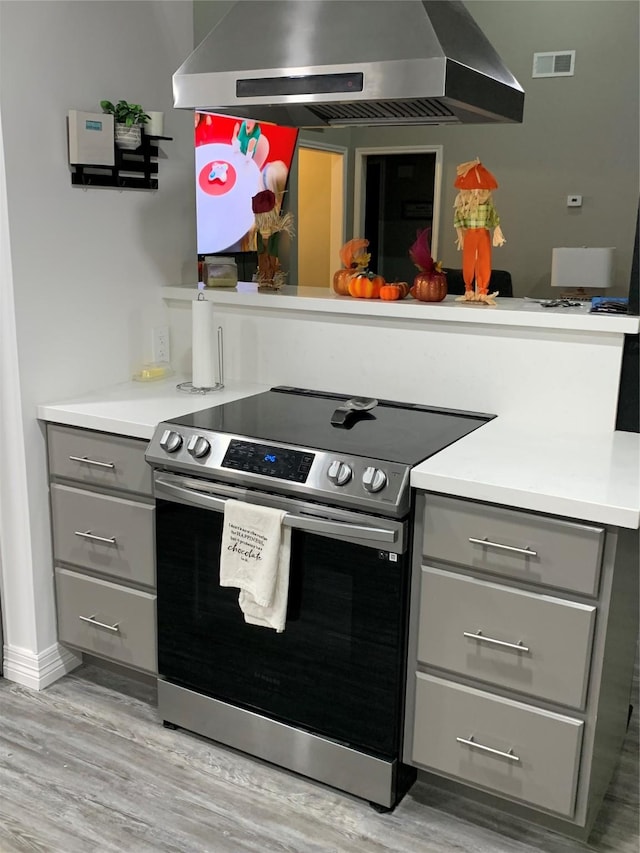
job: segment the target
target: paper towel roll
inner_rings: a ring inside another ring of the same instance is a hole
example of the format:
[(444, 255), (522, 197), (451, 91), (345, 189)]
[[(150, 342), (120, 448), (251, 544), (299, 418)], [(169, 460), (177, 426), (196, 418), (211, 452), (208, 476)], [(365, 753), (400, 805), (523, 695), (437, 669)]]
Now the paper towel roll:
[(216, 383), (215, 375), (216, 349), (213, 321), (213, 303), (204, 299), (197, 299), (192, 302), (192, 385), (197, 388), (212, 388)]

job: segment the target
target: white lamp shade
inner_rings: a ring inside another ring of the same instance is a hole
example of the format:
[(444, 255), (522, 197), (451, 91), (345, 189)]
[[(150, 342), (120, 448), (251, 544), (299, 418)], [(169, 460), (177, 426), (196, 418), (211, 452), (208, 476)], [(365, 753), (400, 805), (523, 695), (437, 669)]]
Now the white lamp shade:
[(551, 286), (567, 288), (610, 288), (613, 283), (613, 260), (614, 248), (588, 248), (584, 247), (576, 248), (561, 247), (552, 249)]

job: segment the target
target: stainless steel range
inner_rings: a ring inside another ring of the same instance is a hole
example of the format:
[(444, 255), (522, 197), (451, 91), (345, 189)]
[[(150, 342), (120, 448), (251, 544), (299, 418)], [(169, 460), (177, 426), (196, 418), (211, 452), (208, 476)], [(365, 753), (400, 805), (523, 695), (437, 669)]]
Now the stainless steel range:
[[(279, 386), (266, 392), (157, 425), (146, 455), (154, 470), (158, 604), (158, 706), (166, 725), (179, 726), (369, 800), (380, 808), (393, 808), (416, 776), (414, 771), (400, 762), (401, 748), (412, 519), (410, 472), (413, 466), (487, 422), (493, 416), (372, 400)], [(286, 626), (282, 634), (244, 622), (236, 591), (219, 585), (220, 550), (225, 504), (229, 498), (285, 510), (283, 524), (291, 528), (291, 562)]]

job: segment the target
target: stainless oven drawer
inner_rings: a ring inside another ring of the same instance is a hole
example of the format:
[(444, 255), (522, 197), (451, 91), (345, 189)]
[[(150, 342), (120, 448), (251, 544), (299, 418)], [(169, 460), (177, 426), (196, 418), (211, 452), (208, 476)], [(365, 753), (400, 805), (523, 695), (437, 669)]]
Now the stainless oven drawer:
[(88, 652), (152, 673), (157, 672), (156, 635), (156, 595), (138, 590), (128, 588), (106, 581), (85, 576), (64, 568), (56, 567), (55, 571), (59, 641)]
[(54, 555), (56, 560), (74, 564), (127, 581), (151, 586), (155, 585), (154, 507), (150, 504), (91, 492), (59, 484), (52, 484), (51, 490), (54, 542)]
[(421, 573), (420, 619), (418, 658), (422, 663), (579, 709), (585, 705), (596, 611), (594, 606), (576, 603), (549, 596), (515, 589), (424, 566)]
[(582, 721), (516, 702), (429, 675), (417, 673), (416, 706), (413, 760), (421, 766), (505, 796), (570, 818), (574, 811), (581, 746), (584, 726)]
[(553, 586), (593, 596), (597, 594), (605, 532), (602, 527), (565, 521), (490, 505), (429, 494), (425, 500), (423, 552), (425, 557), (493, 573), (531, 583)]
[(57, 425), (49, 425), (47, 429), (49, 454), (50, 475), (106, 488), (125, 490), (147, 495), (152, 495), (152, 470), (145, 460), (146, 441)]

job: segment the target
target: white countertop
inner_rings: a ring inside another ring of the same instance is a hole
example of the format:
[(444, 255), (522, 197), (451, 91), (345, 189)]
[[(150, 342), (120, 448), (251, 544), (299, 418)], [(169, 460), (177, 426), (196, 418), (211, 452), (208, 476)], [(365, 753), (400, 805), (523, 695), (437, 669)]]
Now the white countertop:
[[(614, 433), (571, 435), (547, 425), (532, 426), (529, 432), (510, 424), (507, 418), (498, 417), (416, 467), (411, 476), (411, 485), (417, 488), (600, 523), (606, 523), (634, 529), (640, 527), (640, 435), (629, 433)], [(243, 382), (230, 382), (223, 390), (205, 395), (183, 393), (175, 389), (179, 376), (156, 382), (126, 382), (76, 399), (39, 405), (36, 414), (41, 420), (148, 439), (160, 421), (255, 394), (267, 390), (268, 386)]]
[(590, 521), (637, 529), (640, 525), (640, 436), (634, 433), (570, 434), (555, 430), (549, 425), (539, 425), (526, 433), (507, 419), (499, 417), (414, 468), (410, 483), (417, 488)]
[(577, 307), (545, 307), (535, 301), (515, 298), (498, 298), (496, 307), (456, 301), (456, 296), (448, 296), (441, 303), (425, 303), (409, 297), (403, 300), (388, 301), (340, 296), (328, 288), (286, 286), (277, 292), (259, 291), (255, 283), (239, 282), (236, 288), (204, 288), (199, 291), (195, 285), (166, 286), (162, 289), (164, 298), (171, 300), (194, 300), (200, 292), (204, 298), (221, 306), (247, 307), (283, 311), (325, 312), (345, 315), (458, 323), (568, 330), (618, 334), (636, 334), (640, 328), (640, 319), (634, 316), (594, 314), (589, 313), (590, 303), (585, 303)]
[(176, 385), (186, 378), (174, 376), (163, 380), (150, 382), (126, 382), (70, 400), (54, 403), (40, 404), (37, 408), (37, 416), (40, 420), (119, 434), (137, 438), (150, 439), (157, 424), (162, 421), (249, 396), (268, 390), (269, 386), (235, 381), (227, 383), (223, 389), (205, 394), (187, 393), (177, 390)]

